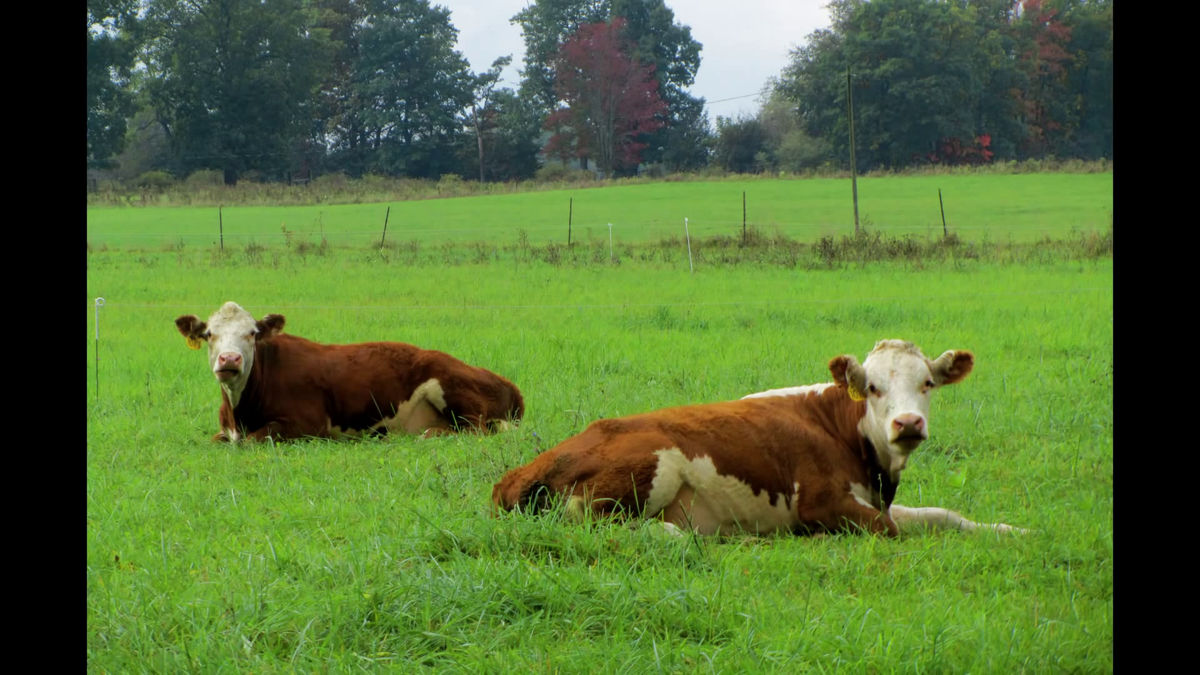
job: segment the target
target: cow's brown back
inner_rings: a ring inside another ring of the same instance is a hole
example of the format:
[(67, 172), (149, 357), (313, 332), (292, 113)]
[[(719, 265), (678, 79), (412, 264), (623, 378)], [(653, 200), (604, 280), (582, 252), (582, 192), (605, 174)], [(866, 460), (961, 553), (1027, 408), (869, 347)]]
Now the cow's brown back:
[(398, 342), (372, 342), (343, 345), (322, 344), (289, 334), (280, 334), (255, 343), (255, 363), (238, 406), (232, 413), (242, 428), (257, 429), (278, 419), (288, 420), (291, 432), (275, 434), (284, 437), (299, 435), (326, 435), (333, 428), (345, 431), (386, 430), (375, 427), (390, 416), (423, 384), (435, 379), (446, 404), (443, 413), (451, 428), (471, 427), (488, 432), (499, 422), (520, 420), (524, 412), (523, 396), (512, 382), (488, 370), (465, 363), (445, 353)]
[(649, 499), (658, 461), (657, 451), (677, 449), (688, 459), (709, 457), (718, 474), (736, 478), (758, 492), (781, 496), (794, 494), (798, 476), (812, 484), (800, 486), (800, 494), (818, 499), (820, 493), (839, 481), (867, 481), (861, 438), (854, 426), (862, 413), (862, 403), (849, 400), (843, 389), (832, 388), (823, 394), (741, 400), (671, 408), (622, 418), (600, 420), (521, 467), (509, 471), (493, 488), (493, 501), (497, 507), (540, 506), (540, 495), (583, 496), (597, 512), (609, 511), (618, 506), (637, 512)]

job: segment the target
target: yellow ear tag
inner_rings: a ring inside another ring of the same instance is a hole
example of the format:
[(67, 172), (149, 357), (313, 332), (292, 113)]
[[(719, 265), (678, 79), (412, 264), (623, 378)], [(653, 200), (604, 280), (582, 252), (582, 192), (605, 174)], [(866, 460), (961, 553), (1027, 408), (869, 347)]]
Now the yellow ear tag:
[(201, 348), (202, 342), (200, 339), (193, 337), (187, 337), (186, 340), (187, 345), (190, 349), (197, 350)]
[(852, 382), (847, 381), (847, 392), (852, 401), (861, 401), (866, 399), (862, 392), (855, 387)]

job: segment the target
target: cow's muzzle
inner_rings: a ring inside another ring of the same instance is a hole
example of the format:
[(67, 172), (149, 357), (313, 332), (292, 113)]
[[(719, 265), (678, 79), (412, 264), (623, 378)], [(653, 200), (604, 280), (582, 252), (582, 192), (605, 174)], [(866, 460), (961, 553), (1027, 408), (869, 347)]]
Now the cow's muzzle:
[(214, 369), (214, 374), (217, 379), (223, 382), (227, 382), (237, 377), (242, 371), (242, 355), (235, 353), (223, 353), (218, 356), (216, 367)]
[(911, 450), (928, 438), (928, 434), (925, 419), (922, 415), (910, 413), (899, 415), (891, 421), (891, 442), (897, 445)]

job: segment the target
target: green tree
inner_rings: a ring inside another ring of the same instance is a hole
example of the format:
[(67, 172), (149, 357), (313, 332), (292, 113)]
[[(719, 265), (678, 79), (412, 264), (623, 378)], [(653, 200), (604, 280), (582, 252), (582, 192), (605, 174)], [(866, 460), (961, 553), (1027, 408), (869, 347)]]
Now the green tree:
[(1071, 38), (1066, 48), (1072, 60), (1065, 88), (1071, 101), (1074, 128), (1066, 146), (1061, 149), (1062, 154), (1090, 159), (1113, 158), (1113, 6), (1111, 0), (1094, 0), (1086, 2), (1074, 0), (1065, 7), (1067, 21), (1072, 27)]
[(793, 51), (792, 60), (780, 79), (779, 90), (798, 104), (807, 133), (829, 140), (841, 162), (849, 157), (846, 76), (848, 68), (852, 75), (858, 168), (898, 167), (921, 161), (945, 161), (946, 146), (973, 148), (990, 137), (1017, 131), (1011, 123), (998, 130), (988, 126), (1002, 119), (1012, 119), (1009, 91), (1016, 83), (1011, 47), (991, 32), (997, 19), (1006, 15), (997, 2), (940, 2), (932, 0), (834, 0), (830, 6), (833, 19), (831, 29), (814, 33), (806, 46)]
[(126, 120), (133, 112), (133, 98), (128, 86), (137, 46), (137, 0), (87, 0), (87, 47), (86, 80), (87, 110), (87, 167), (107, 167), (112, 165), (111, 157), (123, 149), (126, 127)]
[(251, 169), (273, 178), (286, 174), (296, 147), (309, 138), (317, 91), (328, 59), (328, 31), (316, 27), (311, 7), (300, 0), (152, 0), (147, 7), (147, 19), (153, 31), (145, 58), (150, 76), (146, 92), (172, 144), (177, 174), (205, 168), (222, 170), (226, 184), (235, 184), (242, 173)]
[(625, 20), (624, 37), (633, 44), (632, 57), (642, 63), (653, 63), (661, 97), (667, 105), (662, 127), (645, 138), (647, 147), (643, 154), (644, 162), (661, 162), (670, 170), (697, 169), (707, 162), (707, 148), (711, 140), (707, 116), (704, 112), (704, 101), (689, 94), (685, 89), (692, 85), (699, 68), (702, 45), (692, 37), (690, 27), (675, 22), (673, 11), (661, 0), (611, 0), (610, 18), (620, 17)]
[(485, 181), (485, 134), (495, 130), (495, 111), (493, 107), (496, 87), (503, 69), (511, 63), (511, 56), (507, 55), (496, 59), (489, 70), (481, 74), (471, 74), (473, 95), (468, 116), (466, 120), (473, 130), (476, 142), (479, 182)]
[[(542, 118), (531, 102), (508, 88), (499, 88), (492, 92), (487, 106), (480, 110), (483, 145), (484, 162), (483, 180), (492, 181), (522, 180), (532, 178), (538, 168), (538, 155), (541, 150)], [(478, 171), (478, 149), (473, 142), (463, 143), (461, 153), (464, 172), (473, 174)]]
[(762, 122), (756, 117), (741, 116), (737, 119), (717, 116), (717, 132), (713, 159), (714, 163), (730, 172), (741, 173), (757, 173), (766, 168), (769, 158), (768, 134)]
[(765, 134), (764, 147), (760, 152), (762, 156), (769, 159), (771, 169), (797, 172), (821, 167), (832, 159), (830, 147), (825, 141), (811, 136), (804, 131), (795, 105), (776, 90), (768, 90), (766, 101), (757, 116)]
[(340, 164), (349, 166), (352, 176), (364, 171), (420, 177), (436, 177), (459, 168), (454, 148), (462, 131), (460, 117), (473, 101), (471, 74), (464, 56), (453, 47), (458, 36), (446, 8), (431, 6), (428, 0), (377, 0), (367, 3), (355, 37), (358, 44), (345, 94), (348, 103), (331, 132), (334, 151), (340, 154)]

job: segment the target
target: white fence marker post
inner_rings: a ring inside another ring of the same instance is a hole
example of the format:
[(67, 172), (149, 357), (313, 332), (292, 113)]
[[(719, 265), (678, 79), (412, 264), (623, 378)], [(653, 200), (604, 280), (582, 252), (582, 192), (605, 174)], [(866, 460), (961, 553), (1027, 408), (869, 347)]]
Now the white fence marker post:
[(95, 372), (96, 390), (97, 400), (99, 397), (99, 377), (98, 354), (98, 317), (100, 307), (104, 306), (105, 302), (104, 297), (97, 297), (94, 301), (95, 323), (95, 337), (94, 341), (95, 357)]
[(687, 242), (687, 246), (689, 258), (689, 269), (690, 273), (694, 274), (694, 270), (691, 247), (690, 246), (690, 235), (688, 229), (688, 218), (686, 217), (684, 218), (685, 224), (685, 237)]

